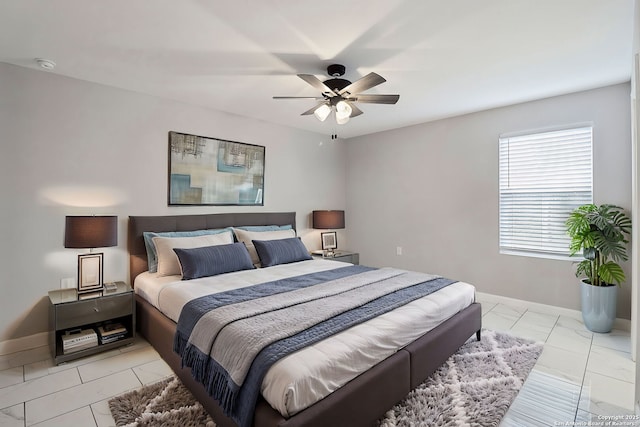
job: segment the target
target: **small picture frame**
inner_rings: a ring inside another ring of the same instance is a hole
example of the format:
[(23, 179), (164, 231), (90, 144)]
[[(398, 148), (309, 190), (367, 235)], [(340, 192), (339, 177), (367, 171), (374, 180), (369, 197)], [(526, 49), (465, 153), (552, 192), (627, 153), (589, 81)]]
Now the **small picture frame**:
[(325, 251), (332, 250), (337, 248), (337, 234), (334, 230), (334, 232), (322, 232), (321, 235), (322, 249)]
[(89, 253), (91, 254), (78, 255), (78, 293), (81, 293), (103, 288), (103, 253)]

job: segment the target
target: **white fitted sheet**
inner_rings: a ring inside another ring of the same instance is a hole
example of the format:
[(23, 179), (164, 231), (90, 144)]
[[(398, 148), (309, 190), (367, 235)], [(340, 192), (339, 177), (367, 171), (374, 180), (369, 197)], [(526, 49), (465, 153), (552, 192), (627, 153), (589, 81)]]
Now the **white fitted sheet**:
[[(475, 287), (463, 282), (457, 282), (434, 293), (351, 328), (281, 359), (268, 370), (262, 385), (262, 394), (270, 405), (284, 416), (291, 416), (325, 397), (360, 374), (393, 354), (469, 305), (474, 301)], [(155, 273), (142, 273), (135, 279), (135, 291), (176, 323), (182, 308), (191, 299), (210, 294), (293, 276), (343, 267), (345, 263), (328, 260), (311, 260), (296, 263), (245, 271), (186, 281), (181, 281), (179, 276), (159, 276)]]

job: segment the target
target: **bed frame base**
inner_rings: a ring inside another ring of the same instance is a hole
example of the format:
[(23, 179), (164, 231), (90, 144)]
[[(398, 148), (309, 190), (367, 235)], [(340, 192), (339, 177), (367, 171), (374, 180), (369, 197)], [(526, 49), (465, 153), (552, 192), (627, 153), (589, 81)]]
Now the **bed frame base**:
[[(474, 303), (403, 349), (354, 379), (322, 400), (292, 417), (286, 419), (262, 399), (258, 403), (254, 420), (254, 427), (313, 427), (340, 426), (349, 427), (370, 426), (395, 404), (404, 398), (410, 390), (416, 387), (429, 376), (475, 332), (478, 339), (482, 322), (480, 304)], [(140, 297), (136, 295), (137, 305), (137, 315), (139, 331), (153, 346), (210, 414), (219, 427), (237, 427), (234, 421), (224, 415), (217, 402), (208, 395), (201, 384), (194, 380), (189, 369), (181, 367), (180, 359), (172, 349), (176, 324)]]

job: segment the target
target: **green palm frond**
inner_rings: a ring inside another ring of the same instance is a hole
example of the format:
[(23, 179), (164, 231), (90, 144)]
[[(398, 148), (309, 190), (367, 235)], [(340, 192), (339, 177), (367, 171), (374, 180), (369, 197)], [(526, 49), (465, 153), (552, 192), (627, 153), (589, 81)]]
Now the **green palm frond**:
[(582, 261), (577, 263), (576, 272), (576, 277), (586, 276), (587, 277), (591, 277), (591, 262), (588, 260), (584, 260)]
[(625, 279), (625, 274), (620, 265), (612, 261), (603, 264), (599, 266), (598, 273), (603, 282), (610, 284), (616, 283), (617, 284), (621, 284)]
[(631, 230), (631, 219), (623, 212), (617, 212), (614, 216), (612, 220), (615, 225), (625, 234), (630, 234)]
[(604, 257), (609, 258), (609, 257), (617, 261), (627, 261), (626, 247), (622, 244), (626, 241), (617, 239), (609, 239), (602, 235), (595, 235), (595, 244), (594, 246)]
[(567, 229), (569, 234), (572, 235), (585, 232), (589, 230), (590, 224), (586, 214), (593, 210), (587, 208), (590, 206), (596, 207), (593, 205), (585, 205), (577, 208), (572, 212), (566, 222)]

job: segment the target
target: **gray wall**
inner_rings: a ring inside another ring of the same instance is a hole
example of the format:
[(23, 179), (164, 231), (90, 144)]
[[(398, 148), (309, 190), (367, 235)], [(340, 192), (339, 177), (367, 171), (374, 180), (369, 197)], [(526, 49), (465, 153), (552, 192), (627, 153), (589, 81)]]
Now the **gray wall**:
[[(621, 85), (468, 115), (333, 143), (328, 137), (108, 87), (0, 63), (0, 124), (3, 152), (0, 158), (0, 237), (0, 285), (4, 294), (0, 301), (0, 341), (47, 331), (47, 291), (60, 287), (60, 278), (75, 277), (77, 250), (63, 248), (64, 216), (79, 214), (114, 214), (119, 216), (119, 246), (105, 249), (105, 280), (126, 280), (128, 273), (126, 242), (126, 216), (246, 211), (297, 211), (299, 232), (310, 250), (319, 247), (319, 232), (309, 229), (309, 214), (313, 209), (347, 209), (347, 228), (339, 233), (340, 248), (358, 250), (365, 265), (391, 265), (432, 272), (473, 282), (480, 291), (578, 309), (577, 291), (571, 263), (498, 254), (497, 137), (503, 133), (592, 120), (595, 126), (595, 200), (631, 207), (629, 111), (629, 85)], [(265, 207), (166, 207), (167, 135), (169, 129), (267, 146)], [(625, 285), (620, 293), (619, 316), (629, 318), (629, 285)], [(396, 246), (403, 246), (404, 255), (396, 257)]]
[[(128, 215), (193, 214), (238, 211), (297, 211), (299, 233), (310, 249), (319, 248), (320, 232), (309, 228), (309, 215), (313, 209), (345, 209), (345, 141), (333, 142), (326, 136), (301, 131), (91, 83), (0, 63), (0, 125), (3, 151), (0, 157), (0, 234), (2, 241), (0, 252), (0, 342), (48, 330), (48, 291), (60, 287), (60, 278), (75, 277), (79, 250), (65, 249), (63, 245), (65, 215), (86, 214), (114, 214), (119, 216), (119, 247), (105, 249), (105, 280), (127, 280), (126, 226)], [(168, 134), (170, 130), (233, 140), (266, 146), (265, 207), (166, 207)]]
[[(360, 252), (362, 264), (377, 266), (394, 266), (439, 274), (476, 284), (478, 291), (579, 310), (579, 290), (571, 262), (498, 254), (498, 138), (500, 134), (584, 122), (594, 122), (594, 198), (596, 203), (614, 203), (631, 210), (631, 152), (629, 83), (604, 88), (486, 111), (348, 140), (347, 213), (352, 220), (347, 225), (350, 248)], [(630, 265), (626, 265), (628, 280), (619, 293), (618, 317), (630, 319)], [(403, 247), (403, 256), (396, 255), (397, 246)]]

